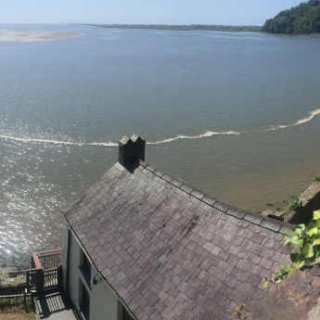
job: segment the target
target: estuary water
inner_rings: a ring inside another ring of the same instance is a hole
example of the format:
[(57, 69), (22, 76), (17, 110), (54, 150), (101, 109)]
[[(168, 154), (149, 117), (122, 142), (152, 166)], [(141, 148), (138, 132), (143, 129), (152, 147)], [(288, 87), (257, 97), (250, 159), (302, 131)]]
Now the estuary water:
[(86, 26), (9, 26), (1, 29), (28, 29), (52, 31), (80, 32), (81, 36), (53, 41), (21, 42), (0, 41), (0, 264), (15, 265), (24, 263), (31, 251), (61, 245), (63, 220), (61, 212), (69, 206), (117, 160), (117, 142), (123, 135), (137, 133), (148, 140), (146, 160), (160, 170), (183, 180), (218, 199), (259, 213), (268, 205), (281, 206), (289, 197), (302, 191), (320, 171), (320, 150), (319, 146), (320, 124), (320, 36), (277, 36), (258, 33), (238, 33), (203, 31), (171, 31), (108, 29)]

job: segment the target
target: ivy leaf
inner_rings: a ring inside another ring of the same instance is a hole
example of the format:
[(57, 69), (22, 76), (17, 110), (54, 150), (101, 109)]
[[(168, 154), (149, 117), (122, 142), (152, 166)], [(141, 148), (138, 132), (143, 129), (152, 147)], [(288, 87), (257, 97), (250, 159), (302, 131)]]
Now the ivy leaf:
[(303, 260), (299, 261), (298, 261), (294, 263), (292, 268), (293, 270), (296, 269), (294, 270), (300, 269), (305, 266), (305, 261)]
[(303, 224), (298, 225), (293, 231), (294, 235), (301, 236), (302, 234), (305, 230), (305, 225)]
[(320, 210), (316, 210), (318, 211), (314, 211), (313, 216), (313, 220), (320, 220)]
[(300, 248), (303, 244), (303, 239), (302, 239), (298, 236), (295, 235), (293, 236), (292, 237), (285, 240), (285, 245), (291, 244), (293, 246), (297, 248)]
[(306, 230), (306, 234), (310, 237), (311, 237), (318, 234), (319, 230), (318, 227), (314, 227), (312, 228), (307, 231)]
[(288, 265), (282, 266), (280, 273), (276, 274), (274, 278), (276, 282), (280, 282), (284, 279), (288, 277), (295, 270), (300, 269), (311, 264), (315, 261), (320, 257), (320, 210), (316, 210), (313, 215), (313, 221), (307, 225), (301, 224), (296, 227), (289, 236), (286, 236), (285, 243), (286, 245), (290, 245), (297, 250), (296, 252), (292, 252), (290, 256), (292, 263)]
[(306, 258), (307, 257), (309, 259), (313, 258), (314, 256), (314, 249), (312, 245), (308, 245), (304, 248), (303, 252)]

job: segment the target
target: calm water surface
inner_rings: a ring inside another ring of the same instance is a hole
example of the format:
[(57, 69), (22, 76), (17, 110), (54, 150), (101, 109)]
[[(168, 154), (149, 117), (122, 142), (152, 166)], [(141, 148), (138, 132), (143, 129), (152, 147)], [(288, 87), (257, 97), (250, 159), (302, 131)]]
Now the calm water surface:
[[(155, 167), (187, 182), (223, 201), (259, 212), (270, 202), (278, 206), (291, 195), (301, 192), (320, 170), (320, 115), (303, 124), (266, 132), (270, 127), (295, 123), (299, 119), (306, 118), (311, 111), (320, 108), (320, 36), (297, 37), (275, 36), (255, 33), (226, 33), (199, 31), (126, 30), (71, 26), (31, 26), (35, 29), (78, 31), (82, 33), (81, 37), (56, 41), (26, 43), (0, 42), (0, 157), (1, 161), (0, 182), (0, 264), (20, 264), (30, 251), (59, 245), (61, 240), (62, 220), (61, 211), (69, 205), (109, 167), (117, 160), (117, 148), (101, 145), (54, 144), (49, 141), (36, 143), (31, 139), (86, 143), (99, 142), (115, 142), (125, 134), (138, 133), (151, 142), (161, 141), (183, 135), (195, 138), (147, 146), (147, 160)], [(207, 131), (241, 133), (238, 135), (214, 135), (200, 138)], [(1, 26), (5, 28), (27, 28), (22, 26)]]

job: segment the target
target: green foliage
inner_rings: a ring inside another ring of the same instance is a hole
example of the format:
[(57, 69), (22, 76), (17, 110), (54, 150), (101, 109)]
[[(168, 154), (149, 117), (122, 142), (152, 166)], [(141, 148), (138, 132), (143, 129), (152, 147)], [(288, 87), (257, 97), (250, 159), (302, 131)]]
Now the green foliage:
[(307, 3), (303, 3), (289, 10), (284, 11), (280, 12), (277, 16), (272, 19), (267, 20), (262, 29), (262, 31), (273, 33), (295, 34), (299, 34), (320, 33), (320, 0), (311, 0)]
[(293, 231), (291, 235), (287, 236), (285, 241), (285, 245), (289, 245), (295, 250), (290, 256), (292, 263), (287, 265), (283, 265), (279, 273), (274, 274), (272, 281), (279, 282), (288, 277), (294, 271), (312, 265), (320, 256), (320, 210), (314, 212), (313, 219), (310, 224), (306, 225), (302, 224), (298, 225)]
[[(0, 296), (0, 314), (6, 312), (10, 313), (13, 312), (19, 312), (19, 313), (23, 312), (23, 313), (27, 311), (29, 313), (24, 317), (22, 317), (23, 320), (26, 316), (26, 319), (35, 319), (33, 311), (34, 311), (32, 299), (33, 298), (29, 295), (25, 298), (23, 294), (18, 295)], [(1, 315), (0, 318), (1, 320)]]
[(314, 181), (319, 182), (320, 182), (320, 175), (316, 175), (314, 179)]
[(289, 206), (288, 204), (290, 210), (295, 210), (299, 208), (300, 206), (300, 199), (296, 196), (292, 196), (289, 202)]

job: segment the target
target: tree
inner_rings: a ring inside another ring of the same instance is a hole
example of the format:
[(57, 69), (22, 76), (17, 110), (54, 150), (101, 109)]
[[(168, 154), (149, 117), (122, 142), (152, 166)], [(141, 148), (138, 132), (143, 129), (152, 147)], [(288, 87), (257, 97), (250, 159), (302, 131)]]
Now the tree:
[(320, 33), (320, 0), (311, 0), (307, 3), (303, 3), (289, 10), (282, 11), (278, 15), (273, 18), (266, 21), (261, 31), (272, 33), (297, 34), (301, 34)]

